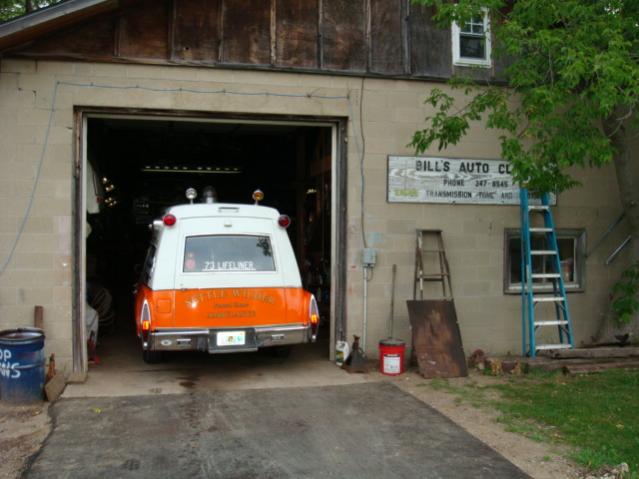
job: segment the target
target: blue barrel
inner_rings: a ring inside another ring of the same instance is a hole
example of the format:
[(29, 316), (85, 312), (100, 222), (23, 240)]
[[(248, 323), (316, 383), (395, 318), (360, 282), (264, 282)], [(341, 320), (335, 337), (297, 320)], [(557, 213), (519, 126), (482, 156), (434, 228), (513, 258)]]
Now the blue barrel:
[(44, 334), (42, 330), (34, 328), (21, 328), (17, 329), (0, 331), (0, 400), (12, 403), (25, 403), (43, 400), (43, 390), (45, 378), (44, 339)]

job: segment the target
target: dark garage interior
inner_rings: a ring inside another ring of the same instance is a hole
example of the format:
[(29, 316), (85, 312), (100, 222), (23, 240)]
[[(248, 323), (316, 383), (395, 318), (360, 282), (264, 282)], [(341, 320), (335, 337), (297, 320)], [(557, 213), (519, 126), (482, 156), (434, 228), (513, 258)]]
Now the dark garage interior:
[(153, 119), (89, 118), (87, 138), (87, 198), (86, 277), (87, 302), (96, 313), (88, 312), (99, 326), (97, 333), (90, 325), (91, 319), (87, 317), (89, 359), (94, 362), (104, 362), (131, 348), (137, 348), (136, 354), (141, 352), (135, 333), (133, 318), (133, 291), (150, 239), (149, 224), (169, 206), (187, 203), (185, 189), (195, 188), (200, 196), (205, 187), (214, 187), (220, 203), (251, 203), (254, 189), (263, 190), (265, 197), (261, 205), (274, 207), (294, 220), (288, 230), (301, 273), (303, 286), (317, 298), (321, 314), (320, 337), (316, 346), (302, 345), (297, 348), (311, 347), (322, 357), (328, 357), (330, 294), (332, 127), (265, 123), (196, 121)]

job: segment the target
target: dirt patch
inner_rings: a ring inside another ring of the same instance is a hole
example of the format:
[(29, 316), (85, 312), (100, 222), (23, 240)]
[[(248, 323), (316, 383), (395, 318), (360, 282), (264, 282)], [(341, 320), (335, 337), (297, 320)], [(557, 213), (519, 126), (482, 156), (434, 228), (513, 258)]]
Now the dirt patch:
[[(505, 431), (502, 425), (497, 422), (499, 413), (490, 408), (477, 408), (465, 401), (459, 401), (458, 396), (432, 386), (432, 380), (427, 380), (415, 373), (407, 373), (391, 380), (399, 387), (436, 409), (488, 445), (535, 479), (553, 479), (557, 478), (576, 479), (584, 477), (584, 469), (566, 458), (569, 451), (567, 447), (535, 441), (516, 433)], [(473, 372), (468, 378), (457, 378), (448, 380), (451, 385), (460, 387), (471, 383), (484, 385), (497, 383), (503, 379), (484, 376)]]
[(38, 451), (42, 443), (49, 433), (51, 425), (48, 413), (48, 402), (30, 406), (11, 406), (0, 402), (0, 458), (0, 479), (16, 479), (20, 477), (29, 458)]

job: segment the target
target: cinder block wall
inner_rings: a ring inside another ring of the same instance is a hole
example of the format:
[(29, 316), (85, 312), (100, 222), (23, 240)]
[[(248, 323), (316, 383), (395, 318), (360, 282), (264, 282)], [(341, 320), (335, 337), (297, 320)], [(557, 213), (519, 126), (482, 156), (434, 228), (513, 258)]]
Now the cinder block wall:
[[(415, 228), (442, 228), (451, 265), (459, 321), (466, 351), (480, 347), (493, 354), (520, 351), (520, 297), (503, 295), (503, 264), (504, 228), (518, 228), (518, 207), (500, 206), (387, 204), (386, 199), (387, 154), (412, 154), (407, 145), (429, 111), (422, 101), (431, 87), (447, 88), (440, 84), (412, 81), (368, 79), (317, 75), (190, 68), (2, 59), (0, 66), (0, 194), (4, 216), (0, 226), (0, 261), (5, 262), (27, 208), (40, 156), (44, 154), (43, 166), (30, 214), (12, 260), (0, 278), (0, 329), (32, 325), (33, 305), (44, 305), (48, 353), (55, 352), (60, 364), (70, 370), (72, 355), (72, 304), (74, 259), (72, 249), (74, 106), (89, 106), (270, 114), (320, 115), (348, 117), (347, 310), (347, 335), (362, 334), (363, 302), (361, 206), (361, 156), (364, 150), (363, 167), (365, 187), (363, 215), (368, 246), (378, 249), (378, 264), (369, 283), (367, 353), (375, 357), (378, 340), (386, 336), (390, 309), (391, 267), (397, 264), (395, 335), (409, 339), (408, 316), (404, 300), (412, 298)], [(577, 173), (585, 186), (560, 196), (556, 216), (560, 228), (586, 228), (589, 245), (598, 237), (621, 210), (612, 167)], [(608, 291), (625, 263), (622, 256), (610, 267), (602, 266), (607, 253), (624, 237), (623, 226), (586, 262), (586, 292), (570, 295), (577, 341), (587, 340), (608, 308)], [(476, 125), (460, 145), (442, 153), (447, 156), (487, 159), (499, 157), (498, 134)], [(307, 93), (345, 98), (325, 99), (268, 95), (233, 95), (221, 91), (303, 95)], [(55, 109), (46, 150), (43, 145), (52, 105)], [(164, 91), (108, 88), (137, 86)], [(364, 97), (361, 105), (364, 139), (360, 131), (360, 98)], [(217, 90), (207, 94), (186, 91), (190, 90)]]

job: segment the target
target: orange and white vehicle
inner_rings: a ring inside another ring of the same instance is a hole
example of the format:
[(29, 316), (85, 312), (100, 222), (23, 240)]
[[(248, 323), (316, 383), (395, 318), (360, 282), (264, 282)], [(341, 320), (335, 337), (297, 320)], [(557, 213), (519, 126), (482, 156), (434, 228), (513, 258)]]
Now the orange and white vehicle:
[[(135, 315), (136, 330), (141, 341), (144, 361), (156, 362), (162, 351), (198, 350), (213, 353), (247, 352), (267, 347), (287, 346), (315, 341), (319, 322), (318, 308), (314, 296), (302, 288), (300, 274), (286, 229), (291, 219), (272, 208), (257, 205), (263, 195), (258, 190), (254, 195), (255, 205), (217, 203), (186, 204), (169, 208), (161, 220), (153, 221), (153, 235), (140, 280), (136, 288)], [(193, 189), (189, 189), (186, 196), (192, 201), (196, 194)]]

